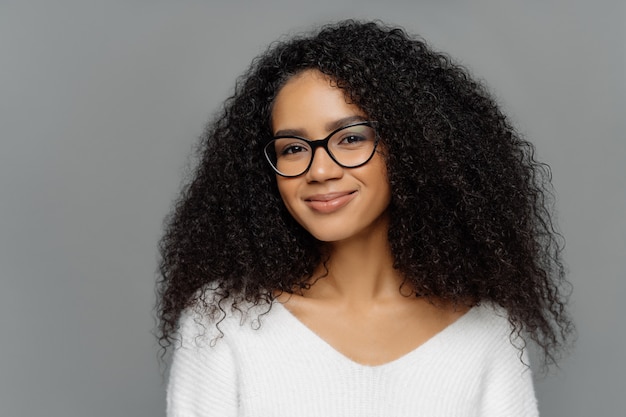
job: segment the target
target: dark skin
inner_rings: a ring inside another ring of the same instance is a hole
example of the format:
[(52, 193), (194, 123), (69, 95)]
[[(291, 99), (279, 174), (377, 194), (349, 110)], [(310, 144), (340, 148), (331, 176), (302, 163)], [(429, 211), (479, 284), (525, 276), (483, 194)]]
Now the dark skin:
[[(469, 308), (442, 301), (415, 297), (413, 289), (403, 284), (403, 278), (393, 266), (393, 259), (387, 237), (390, 193), (383, 153), (378, 151), (367, 164), (357, 168), (344, 168), (336, 164), (322, 148), (318, 148), (309, 171), (296, 178), (277, 177), (278, 186), (285, 204), (294, 218), (317, 239), (323, 242), (330, 260), (314, 274), (307, 289), (280, 294), (277, 299), (307, 327), (340, 353), (355, 362), (372, 366), (388, 363), (416, 349), (466, 313)], [(346, 102), (343, 92), (317, 71), (302, 72), (289, 80), (277, 95), (272, 112), (272, 126), (274, 131), (295, 130), (313, 139), (325, 137), (334, 121), (363, 114), (359, 108)]]

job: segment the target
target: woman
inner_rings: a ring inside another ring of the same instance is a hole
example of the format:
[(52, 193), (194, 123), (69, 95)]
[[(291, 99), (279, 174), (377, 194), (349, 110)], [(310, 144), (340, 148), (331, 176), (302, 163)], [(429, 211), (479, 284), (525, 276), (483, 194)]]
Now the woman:
[(161, 345), (173, 351), (168, 396), (169, 416), (416, 416), (526, 416), (538, 414), (525, 349), (527, 339), (535, 342), (543, 352), (546, 365), (554, 362), (571, 329), (561, 288), (564, 278), (559, 246), (546, 205), (549, 169), (534, 160), (532, 146), (518, 136), (488, 94), (459, 67), (401, 30), (374, 23), (347, 21), (322, 28), (318, 33), (276, 44), (255, 61), (204, 136), (200, 164), (170, 218), (162, 245), (159, 312)]

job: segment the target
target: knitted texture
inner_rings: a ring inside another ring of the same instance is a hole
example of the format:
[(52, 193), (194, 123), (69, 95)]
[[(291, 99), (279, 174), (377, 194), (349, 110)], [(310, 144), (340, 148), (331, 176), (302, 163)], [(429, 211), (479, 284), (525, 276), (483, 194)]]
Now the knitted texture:
[(167, 396), (169, 417), (238, 416), (280, 417), (309, 416), (339, 417), (408, 416), (466, 417), (538, 416), (537, 408), (528, 361), (510, 341), (511, 327), (504, 312), (487, 305), (476, 306), (455, 322), (414, 350), (395, 360), (379, 366), (367, 366), (354, 362), (337, 351), (298, 320), (282, 304), (275, 302), (269, 312), (259, 318), (266, 309), (252, 309), (245, 314), (231, 313), (219, 324), (223, 337), (209, 320), (190, 314), (183, 315), (181, 326), (182, 345), (174, 351)]

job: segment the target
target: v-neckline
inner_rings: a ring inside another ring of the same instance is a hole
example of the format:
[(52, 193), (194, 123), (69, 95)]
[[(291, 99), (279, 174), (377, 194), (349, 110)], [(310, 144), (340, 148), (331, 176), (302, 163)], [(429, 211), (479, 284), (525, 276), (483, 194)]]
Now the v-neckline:
[(370, 365), (356, 361), (340, 351), (305, 324), (296, 316), (280, 301), (274, 301), (274, 304), (283, 316), (294, 325), (288, 327), (289, 330), (297, 332), (303, 337), (320, 346), (320, 348), (328, 351), (337, 361), (349, 364), (351, 366), (363, 369), (379, 370), (393, 368), (398, 366), (402, 366), (403, 362), (409, 361), (415, 356), (427, 351), (441, 343), (440, 341), (445, 338), (447, 334), (453, 333), (455, 328), (462, 326), (465, 321), (470, 320), (472, 316), (476, 313), (478, 306), (474, 306), (462, 315), (413, 349), (392, 360), (376, 365)]

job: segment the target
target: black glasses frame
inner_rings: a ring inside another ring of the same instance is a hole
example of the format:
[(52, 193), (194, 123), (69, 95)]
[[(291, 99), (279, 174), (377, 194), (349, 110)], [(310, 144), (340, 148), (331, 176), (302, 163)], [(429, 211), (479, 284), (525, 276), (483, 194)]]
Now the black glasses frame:
[[(311, 140), (300, 136), (292, 135), (281, 135), (273, 137), (269, 140), (264, 147), (264, 154), (268, 162), (274, 171), (280, 176), (290, 178), (297, 177), (306, 173), (311, 167), (317, 148), (322, 147), (334, 162), (338, 165), (344, 168), (356, 168), (364, 165), (371, 160), (376, 150), (380, 138), (376, 129), (377, 125), (377, 121), (364, 121), (353, 123), (340, 127), (331, 132), (327, 137), (317, 140)], [(328, 147), (328, 144), (331, 137), (340, 131), (348, 128), (361, 125), (368, 126), (374, 130), (375, 136), (375, 140), (371, 155), (363, 162), (355, 165), (346, 165), (339, 162), (332, 153)], [(301, 140), (307, 143), (311, 148), (311, 158), (306, 168), (300, 173), (296, 175), (287, 175), (279, 171), (272, 161), (267, 148), (272, 144), (274, 140), (290, 138)]]

